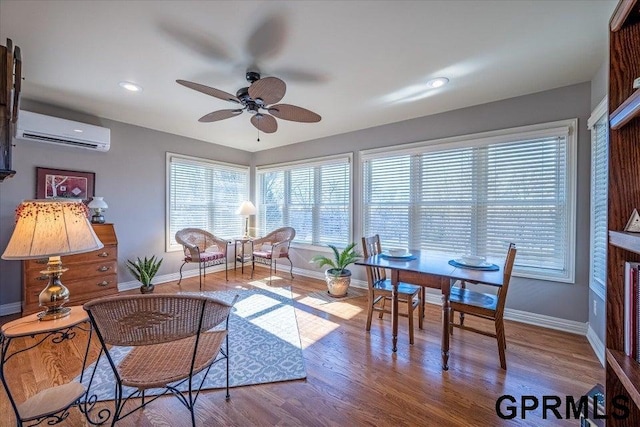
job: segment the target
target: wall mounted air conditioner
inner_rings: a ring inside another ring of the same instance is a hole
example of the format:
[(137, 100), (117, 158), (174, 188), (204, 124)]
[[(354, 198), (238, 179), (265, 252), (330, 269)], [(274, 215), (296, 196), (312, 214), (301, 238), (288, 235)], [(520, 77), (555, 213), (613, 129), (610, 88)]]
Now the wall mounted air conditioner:
[(110, 146), (110, 129), (102, 127), (44, 115), (21, 110), (18, 115), (17, 133), (16, 137), (22, 139), (32, 141), (36, 141), (73, 147), (89, 149), (100, 151), (108, 151)]

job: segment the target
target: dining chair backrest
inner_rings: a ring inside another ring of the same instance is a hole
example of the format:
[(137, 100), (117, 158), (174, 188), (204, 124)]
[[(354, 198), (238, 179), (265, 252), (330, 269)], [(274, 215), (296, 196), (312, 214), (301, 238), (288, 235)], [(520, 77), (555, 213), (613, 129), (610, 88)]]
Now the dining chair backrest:
[[(363, 255), (365, 258), (382, 253), (380, 238), (378, 234), (368, 237), (362, 237)], [(382, 280), (386, 280), (386, 270), (382, 268), (367, 267), (366, 269), (368, 278), (370, 282), (370, 284), (374, 284)]]
[(498, 289), (498, 299), (497, 304), (496, 311), (500, 316), (503, 314), (506, 302), (506, 298), (511, 277), (515, 259), (517, 251), (515, 243), (510, 243), (508, 249), (506, 257), (504, 262), (503, 269), (503, 282), (502, 286)]

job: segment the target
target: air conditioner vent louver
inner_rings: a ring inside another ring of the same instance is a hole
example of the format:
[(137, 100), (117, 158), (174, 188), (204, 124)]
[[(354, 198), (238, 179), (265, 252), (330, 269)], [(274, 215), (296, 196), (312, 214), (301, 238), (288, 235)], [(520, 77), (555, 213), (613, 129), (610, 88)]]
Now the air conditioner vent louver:
[(39, 114), (26, 111), (20, 111), (18, 118), (18, 125), (17, 138), (31, 141), (35, 141), (100, 151), (108, 151), (110, 146), (110, 130), (106, 128), (49, 116)]
[(80, 146), (88, 148), (97, 149), (98, 145), (94, 143), (90, 143), (67, 139), (62, 139), (54, 137), (42, 135), (35, 134), (24, 132), (22, 136), (26, 139), (35, 140), (54, 143), (65, 144), (72, 146)]

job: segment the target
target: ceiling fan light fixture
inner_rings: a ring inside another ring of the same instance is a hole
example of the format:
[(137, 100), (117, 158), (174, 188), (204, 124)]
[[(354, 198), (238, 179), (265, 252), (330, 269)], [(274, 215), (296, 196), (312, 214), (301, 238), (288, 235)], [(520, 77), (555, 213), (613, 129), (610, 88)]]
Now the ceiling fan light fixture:
[(439, 77), (430, 80), (426, 82), (426, 84), (427, 88), (432, 89), (438, 88), (443, 86), (447, 84), (449, 81), (449, 79), (445, 77)]
[(134, 92), (142, 92), (143, 90), (142, 86), (139, 85), (131, 82), (125, 81), (121, 81), (120, 83), (119, 81), (119, 86), (129, 91)]

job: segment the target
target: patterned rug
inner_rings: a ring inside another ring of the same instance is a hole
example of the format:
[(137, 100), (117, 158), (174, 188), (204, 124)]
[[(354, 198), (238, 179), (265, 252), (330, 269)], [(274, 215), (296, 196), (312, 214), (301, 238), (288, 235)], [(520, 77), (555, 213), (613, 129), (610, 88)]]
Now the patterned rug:
[[(306, 373), (296, 318), (290, 288), (268, 288), (268, 289), (220, 291), (203, 293), (225, 301), (231, 302), (236, 294), (240, 296), (234, 307), (229, 320), (229, 374), (231, 387), (286, 381), (306, 378)], [(114, 383), (112, 370), (103, 355), (99, 361), (89, 394), (96, 394), (99, 400), (112, 400), (114, 396)], [(206, 378), (203, 389), (225, 388), (226, 382), (226, 363), (222, 361), (213, 365)], [(111, 353), (117, 363), (130, 351), (130, 347), (117, 347)], [(83, 382), (87, 387), (94, 365), (85, 368)], [(155, 389), (146, 391), (147, 395), (157, 394), (162, 390)], [(195, 377), (194, 383), (198, 384), (204, 372)], [(133, 389), (125, 388), (125, 396)]]

